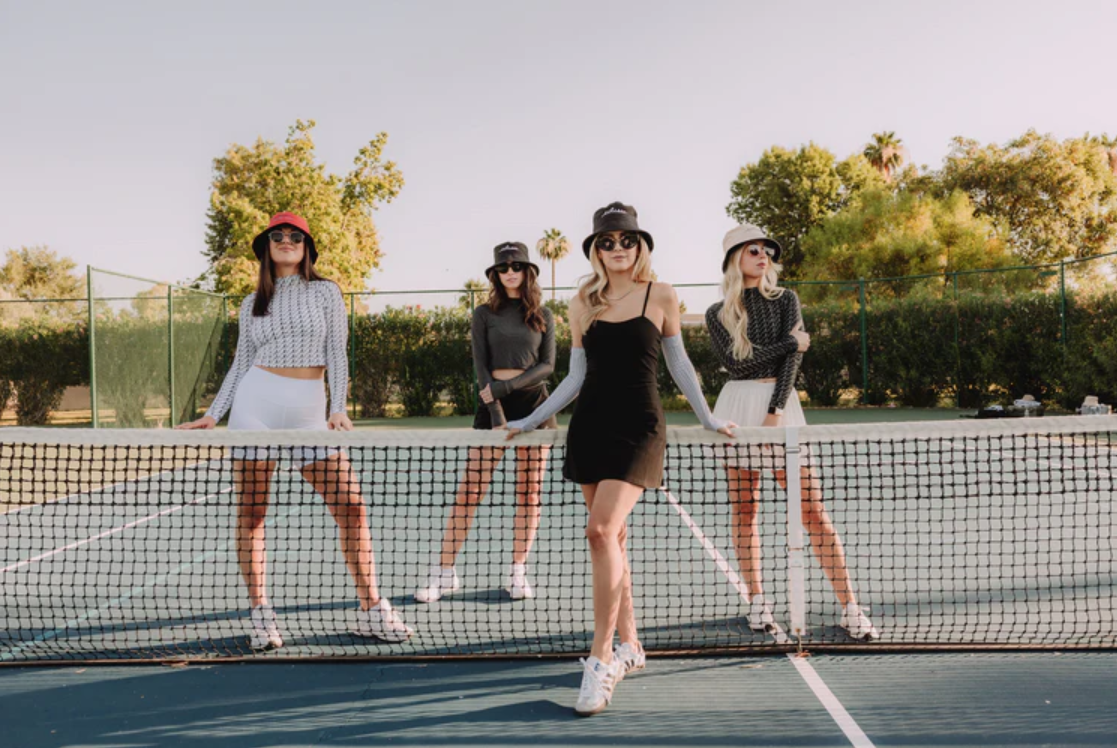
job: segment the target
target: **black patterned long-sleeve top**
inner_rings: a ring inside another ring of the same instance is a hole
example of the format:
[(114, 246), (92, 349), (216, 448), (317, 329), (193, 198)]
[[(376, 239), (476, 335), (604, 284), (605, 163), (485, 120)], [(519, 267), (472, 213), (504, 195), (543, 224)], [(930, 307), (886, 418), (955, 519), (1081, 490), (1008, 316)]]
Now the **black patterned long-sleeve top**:
[(797, 294), (786, 288), (782, 295), (774, 299), (767, 299), (755, 288), (744, 289), (743, 298), (748, 317), (748, 337), (753, 346), (751, 356), (744, 360), (733, 357), (733, 338), (718, 318), (724, 302), (717, 302), (707, 310), (706, 321), (714, 351), (733, 380), (776, 378), (776, 384), (769, 405), (769, 412), (783, 409), (792, 391), (802, 360), (796, 339), (789, 334), (801, 323), (801, 310)]
[[(553, 313), (547, 308), (541, 309), (545, 325), (543, 332), (534, 330), (524, 322), (523, 302), (519, 299), (509, 299), (500, 310), (495, 312), (487, 305), (478, 306), (473, 313), (471, 335), (474, 362), (479, 388), (490, 386), (494, 400), (488, 405), (493, 425), (503, 425), (506, 420), (499, 400), (514, 391), (533, 388), (545, 382), (554, 370), (556, 350)], [(521, 369), (523, 373), (509, 380), (494, 380), (491, 373), (495, 369)]]

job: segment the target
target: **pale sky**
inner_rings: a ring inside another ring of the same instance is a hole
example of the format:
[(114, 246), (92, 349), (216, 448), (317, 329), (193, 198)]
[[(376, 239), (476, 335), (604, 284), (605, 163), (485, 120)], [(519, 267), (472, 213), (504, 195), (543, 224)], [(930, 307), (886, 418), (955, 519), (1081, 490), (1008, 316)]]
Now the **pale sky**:
[(0, 250), (42, 243), (79, 263), (172, 281), (190, 279), (205, 270), (202, 254), (212, 161), (232, 143), (249, 144), (259, 137), (281, 142), (296, 119), (315, 119), (318, 154), (332, 172), (346, 173), (357, 150), (382, 129), (390, 134), (387, 157), (397, 162), (407, 182), (399, 198), (376, 213), (385, 259), (369, 281), (376, 289), (447, 288), (481, 276), (496, 242), (519, 239), (532, 247), (546, 228), (560, 227), (576, 248), (558, 267), (559, 285), (571, 284), (589, 268), (579, 249), (596, 208), (617, 198), (638, 208), (643, 226), (657, 237), (653, 265), (662, 280), (679, 284), (718, 280), (730, 181), (772, 144), (793, 148), (813, 140), (842, 158), (862, 148), (874, 131), (895, 130), (918, 164), (940, 165), (954, 135), (1001, 143), (1032, 128), (1063, 138), (1117, 130), (1117, 99), (1112, 92), (1117, 4), (1111, 1), (800, 2), (368, 2), (23, 2), (0, 0)]

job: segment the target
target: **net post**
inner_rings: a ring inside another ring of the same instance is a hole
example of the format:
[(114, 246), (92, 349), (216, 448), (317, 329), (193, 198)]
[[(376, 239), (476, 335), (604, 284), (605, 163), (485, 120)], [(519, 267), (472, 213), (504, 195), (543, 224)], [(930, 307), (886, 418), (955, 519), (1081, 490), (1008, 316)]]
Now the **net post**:
[(806, 634), (805, 617), (805, 578), (802, 512), (802, 491), (800, 475), (800, 447), (797, 427), (786, 427), (785, 432), (785, 464), (787, 484), (787, 535), (788, 557), (788, 581), (791, 633), (800, 640)]
[(97, 384), (95, 350), (95, 316), (92, 273), (93, 268), (87, 265), (87, 302), (90, 381), (91, 420), (93, 428), (99, 428), (99, 418), (97, 402)]
[(175, 375), (174, 346), (174, 305), (173, 286), (168, 284), (167, 294), (168, 312), (168, 374), (169, 396), (169, 421), (172, 428), (177, 425), (176, 410)]

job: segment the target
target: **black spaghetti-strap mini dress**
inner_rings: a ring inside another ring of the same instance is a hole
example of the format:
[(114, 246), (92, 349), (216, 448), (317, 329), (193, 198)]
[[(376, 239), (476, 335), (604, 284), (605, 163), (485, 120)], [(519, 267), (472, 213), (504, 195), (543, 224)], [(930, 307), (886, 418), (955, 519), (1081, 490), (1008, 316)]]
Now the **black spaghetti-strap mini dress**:
[(661, 332), (645, 315), (651, 288), (649, 283), (641, 316), (621, 322), (596, 321), (583, 336), (587, 365), (587, 371), (568, 430), (564, 477), (580, 484), (592, 484), (608, 479), (621, 480), (647, 489), (662, 486), (664, 456), (666, 445), (666, 425), (658, 391), (657, 378), (661, 339)]

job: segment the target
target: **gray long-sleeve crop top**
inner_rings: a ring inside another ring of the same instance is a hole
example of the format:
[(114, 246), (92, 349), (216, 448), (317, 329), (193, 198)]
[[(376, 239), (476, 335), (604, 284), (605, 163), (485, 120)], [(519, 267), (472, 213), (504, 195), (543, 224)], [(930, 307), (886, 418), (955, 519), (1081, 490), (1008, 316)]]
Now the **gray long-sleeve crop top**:
[(782, 295), (774, 299), (767, 299), (755, 288), (744, 289), (743, 298), (748, 318), (748, 337), (753, 346), (751, 357), (742, 360), (734, 357), (732, 336), (720, 321), (719, 315), (724, 302), (717, 302), (707, 310), (706, 321), (715, 353), (734, 380), (776, 378), (776, 385), (769, 403), (769, 412), (783, 408), (794, 386), (803, 356), (798, 350), (798, 342), (789, 334), (801, 323), (801, 310), (797, 294), (786, 288)]
[(231, 407), (239, 382), (254, 365), (273, 368), (326, 366), (330, 396), (330, 415), (345, 412), (348, 388), (347, 315), (343, 296), (337, 284), (331, 281), (307, 281), (296, 275), (276, 279), (274, 291), (266, 317), (254, 317), (252, 312), (256, 294), (250, 294), (242, 303), (239, 316), (239, 336), (234, 361), (215, 400), (205, 414), (219, 421)]
[[(480, 389), (490, 385), (494, 401), (488, 405), (493, 425), (503, 425), (506, 421), (499, 399), (515, 391), (531, 388), (544, 382), (554, 370), (555, 358), (555, 340), (553, 315), (549, 309), (541, 309), (546, 326), (542, 332), (529, 328), (525, 322), (522, 300), (512, 298), (496, 313), (487, 305), (478, 306), (473, 313), (471, 335), (474, 364)], [(520, 369), (524, 372), (511, 380), (493, 380), (491, 372), (497, 369)]]

